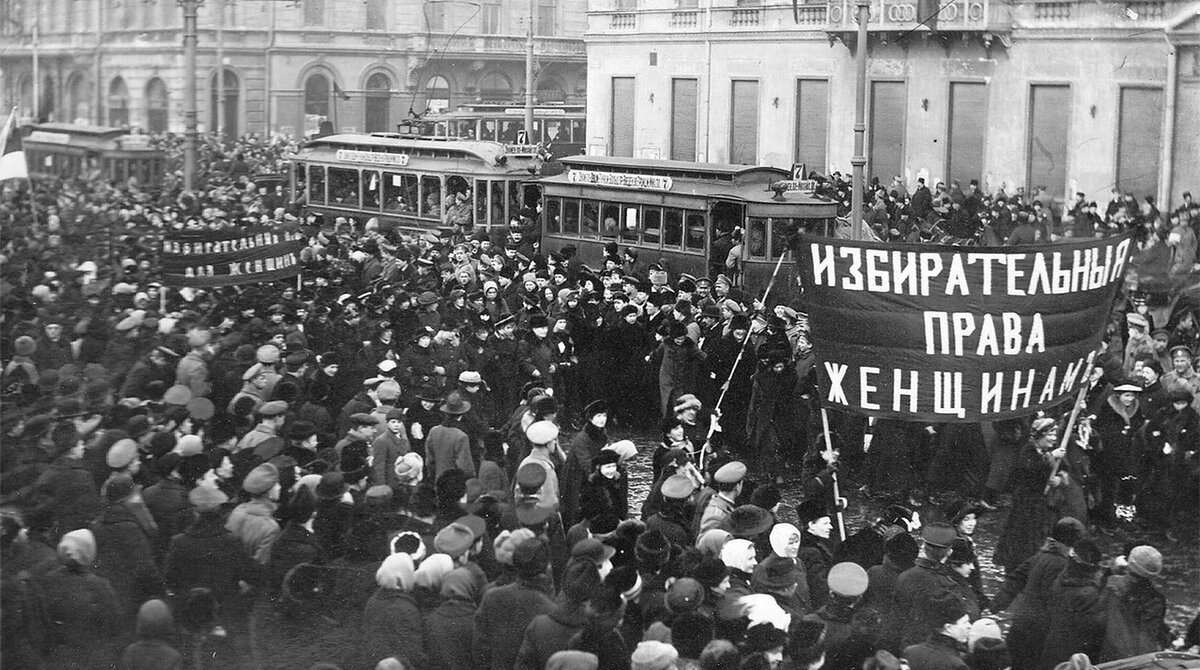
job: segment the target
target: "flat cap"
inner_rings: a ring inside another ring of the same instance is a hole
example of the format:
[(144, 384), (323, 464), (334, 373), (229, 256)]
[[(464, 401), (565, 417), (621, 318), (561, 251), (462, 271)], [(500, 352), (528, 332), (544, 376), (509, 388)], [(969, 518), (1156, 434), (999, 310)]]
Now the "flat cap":
[(720, 467), (714, 475), (714, 480), (719, 483), (728, 484), (733, 484), (742, 480), (747, 473), (747, 469), (745, 465), (738, 461), (733, 461)]
[(827, 576), (827, 581), (830, 591), (837, 595), (845, 597), (859, 597), (866, 591), (868, 584), (868, 576), (866, 571), (856, 563), (850, 562), (843, 562), (835, 565), (831, 568)]
[(247, 474), (243, 481), (243, 489), (252, 495), (260, 495), (267, 492), (279, 482), (279, 473), (276, 466), (266, 463), (257, 466)]
[(549, 421), (538, 421), (530, 425), (526, 432), (526, 438), (533, 444), (540, 445), (550, 443), (558, 437), (559, 431), (558, 427), (553, 423)]
[(113, 469), (119, 469), (127, 466), (137, 457), (138, 451), (137, 443), (131, 439), (121, 439), (111, 446), (106, 455), (106, 464)]
[(695, 490), (695, 485), (690, 478), (685, 475), (677, 474), (666, 479), (663, 484), (661, 490), (663, 497), (671, 499), (685, 499), (692, 495)]
[(276, 417), (285, 414), (288, 409), (288, 404), (283, 401), (271, 401), (265, 403), (258, 408), (258, 415), (265, 417)]

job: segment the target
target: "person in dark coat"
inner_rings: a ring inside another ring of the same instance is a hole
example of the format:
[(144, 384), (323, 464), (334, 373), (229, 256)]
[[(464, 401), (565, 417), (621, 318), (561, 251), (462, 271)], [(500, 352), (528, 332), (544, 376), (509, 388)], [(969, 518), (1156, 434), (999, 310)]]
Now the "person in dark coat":
[(584, 483), (580, 496), (580, 520), (593, 519), (601, 515), (609, 515), (622, 520), (628, 516), (627, 495), (627, 480), (619, 465), (620, 456), (614, 450), (604, 450), (591, 461), (591, 471)]
[(36, 509), (46, 511), (53, 520), (54, 535), (58, 536), (72, 530), (86, 528), (102, 509), (103, 503), (98, 493), (99, 487), (83, 460), (84, 445), (72, 423), (56, 425), (51, 434), (51, 456), (56, 459), (39, 477), (33, 486), (33, 501)]
[(798, 381), (795, 368), (789, 364), (788, 351), (771, 351), (753, 378), (750, 404), (746, 419), (745, 433), (750, 445), (756, 446), (757, 450), (752, 461), (764, 479), (773, 481), (777, 484), (783, 483), (782, 463), (789, 461), (796, 453), (798, 446), (804, 444), (803, 428), (797, 414), (797, 391)]
[[(146, 506), (158, 529), (154, 545), (156, 559), (161, 561), (172, 538), (190, 524), (193, 518), (193, 511), (187, 495), (196, 485), (197, 481), (211, 469), (209, 458), (201, 453), (195, 453), (183, 458), (179, 458), (168, 476), (143, 490), (142, 496)], [(191, 442), (193, 438), (198, 445), (200, 438), (193, 436), (185, 436), (180, 442)], [(171, 459), (170, 454), (163, 459)]]
[(258, 565), (245, 552), (240, 541), (225, 526), (227, 496), (218, 489), (205, 485), (200, 485), (189, 492), (189, 501), (195, 512), (194, 520), (170, 541), (163, 563), (163, 580), (168, 590), (177, 594), (187, 593), (196, 588), (208, 588), (222, 611), (232, 619), (247, 612), (251, 603), (242, 593), (240, 583), (261, 584)]
[(1099, 442), (1093, 460), (1093, 468), (1097, 481), (1098, 497), (1094, 514), (1099, 524), (1111, 525), (1117, 521), (1116, 510), (1118, 505), (1131, 505), (1142, 477), (1143, 458), (1140, 449), (1139, 432), (1147, 418), (1142, 410), (1139, 398), (1141, 388), (1137, 384), (1125, 383), (1116, 386), (1101, 405), (1096, 417), (1092, 424)]
[(1104, 636), (1098, 662), (1102, 663), (1158, 651), (1172, 646), (1172, 635), (1165, 622), (1166, 600), (1154, 582), (1162, 575), (1162, 557), (1160, 551), (1150, 546), (1145, 545), (1132, 548), (1127, 558), (1128, 574), (1110, 577), (1101, 598), (1105, 615)]
[(897, 580), (902, 573), (913, 567), (919, 551), (918, 543), (909, 533), (900, 533), (888, 540), (886, 547), (887, 553), (883, 562), (868, 569), (868, 588), (862, 599), (862, 606), (876, 609), (880, 614), (880, 631), (878, 636), (881, 647), (887, 649), (900, 649), (901, 617), (908, 613), (901, 613), (896, 606), (895, 589)]
[(1176, 387), (1169, 391), (1169, 405), (1158, 411), (1143, 428), (1144, 445), (1142, 450), (1145, 475), (1137, 499), (1138, 516), (1155, 528), (1177, 530), (1185, 529), (1194, 516), (1194, 488), (1189, 484), (1196, 452), (1200, 449), (1200, 414), (1191, 406), (1192, 394), (1185, 388)]
[(422, 618), (411, 592), (415, 582), (413, 562), (409, 554), (397, 553), (386, 558), (376, 572), (377, 589), (364, 607), (361, 631), (361, 665), (368, 667), (380, 659), (394, 655), (407, 660), (412, 668), (428, 668), (428, 657), (425, 650)]
[(182, 656), (173, 646), (175, 635), (174, 621), (169, 607), (162, 600), (152, 599), (142, 604), (137, 614), (136, 633), (139, 639), (125, 648), (120, 660), (120, 670), (171, 670), (182, 667)]
[(1069, 517), (1058, 521), (1039, 552), (1027, 560), (1016, 570), (1008, 574), (992, 605), (994, 611), (1012, 610), (1012, 625), (1008, 638), (1012, 654), (1014, 670), (1034, 670), (1038, 664), (1044, 642), (1050, 613), (1052, 585), (1070, 561), (1071, 548), (1083, 537), (1085, 529), (1080, 521)]
[(568, 564), (561, 579), (562, 589), (555, 606), (549, 613), (536, 616), (526, 629), (514, 666), (514, 670), (540, 670), (545, 668), (547, 660), (556, 652), (570, 648), (571, 640), (584, 629), (589, 622), (586, 604), (592, 593), (602, 582), (596, 565), (590, 561), (577, 560)]
[(1070, 562), (1054, 581), (1048, 599), (1050, 604), (1045, 640), (1039, 662), (1039, 668), (1052, 668), (1067, 660), (1075, 653), (1085, 653), (1090, 659), (1099, 657), (1104, 631), (1105, 618), (1101, 600), (1102, 589), (1100, 569), (1102, 555), (1098, 546), (1090, 539), (1083, 539), (1076, 544)]
[(691, 497), (695, 490), (695, 483), (685, 474), (674, 474), (664, 479), (661, 487), (662, 503), (658, 511), (646, 519), (646, 531), (656, 530), (663, 534), (672, 544), (682, 548), (691, 547), (695, 540), (691, 528), (693, 511), (690, 505)]
[(123, 632), (121, 626), (124, 616), (120, 599), (108, 580), (89, 571), (96, 557), (96, 542), (91, 530), (79, 529), (65, 534), (57, 547), (63, 565), (35, 580), (41, 599), (45, 638), (44, 667), (69, 670), (91, 670), (98, 667), (109, 667), (115, 660), (114, 643)]
[(602, 400), (596, 400), (584, 407), (583, 416), (586, 424), (572, 439), (567, 449), (567, 456), (559, 482), (560, 509), (565, 527), (570, 527), (580, 520), (579, 514), (580, 496), (588, 478), (592, 473), (592, 460), (599, 455), (604, 446), (608, 443), (608, 437), (605, 430), (608, 418), (607, 404)]
[(916, 512), (899, 505), (890, 505), (872, 524), (852, 534), (838, 546), (835, 557), (839, 562), (848, 561), (856, 563), (867, 570), (883, 563), (887, 554), (887, 543), (898, 534), (912, 532), (919, 528), (919, 518)]
[(273, 597), (279, 594), (285, 577), (289, 571), (297, 565), (306, 564), (322, 565), (328, 558), (314, 531), (316, 500), (306, 487), (301, 487), (279, 511), (277, 516), (283, 528), (272, 544), (268, 560), (264, 567), (263, 585), (267, 594)]
[(833, 531), (833, 522), (824, 501), (819, 499), (809, 499), (797, 507), (797, 514), (802, 527), (802, 533), (799, 550), (796, 557), (803, 564), (808, 584), (808, 590), (813, 608), (819, 608), (824, 605), (828, 597), (827, 575), (834, 564), (832, 543), (830, 537)]
[(954, 591), (954, 580), (948, 575), (945, 563), (950, 555), (955, 533), (953, 529), (946, 525), (932, 524), (922, 528), (922, 555), (914, 561), (914, 566), (900, 575), (896, 580), (894, 601), (898, 617), (899, 631), (885, 631), (885, 640), (899, 638), (902, 647), (917, 644), (939, 629), (940, 622), (931, 619), (936, 610), (932, 603), (934, 598), (940, 594)]
[(1026, 559), (1036, 554), (1051, 526), (1052, 511), (1048, 506), (1045, 490), (1053, 468), (1051, 458), (1065, 459), (1066, 449), (1058, 443), (1058, 425), (1052, 418), (1039, 418), (1033, 422), (1029, 440), (1018, 455), (1012, 477), (1012, 507), (1007, 517), (993, 557), (993, 562), (1009, 571), (1017, 569)]
[(135, 484), (130, 476), (122, 474), (109, 478), (106, 495), (110, 503), (91, 526), (97, 545), (96, 569), (97, 575), (108, 580), (121, 599), (121, 611), (131, 618), (141, 602), (163, 594), (163, 585), (154, 561), (151, 539), (135, 514), (127, 504), (135, 494)]
[(549, 594), (548, 582), (549, 549), (545, 539), (534, 537), (521, 542), (513, 551), (512, 561), (516, 574), (516, 580), (506, 585), (490, 589), (484, 594), (475, 616), (473, 649), (476, 667), (486, 670), (512, 670), (519, 650), (525, 629), (535, 617), (549, 613), (555, 606)]
[(441, 589), (442, 602), (435, 610), (429, 613), (425, 620), (425, 647), (429, 652), (430, 670), (471, 670), (475, 669), (473, 648), (475, 611), (480, 589), (473, 573), (466, 568), (456, 568), (444, 576)]
[(688, 337), (686, 325), (674, 320), (668, 326), (667, 338), (645, 359), (657, 367), (662, 416), (668, 416), (674, 406), (676, 398), (699, 390), (697, 381), (701, 366), (707, 355), (698, 349), (694, 341)]
[(968, 615), (958, 597), (948, 592), (937, 592), (928, 602), (929, 611), (927, 618), (937, 627), (925, 641), (906, 647), (901, 655), (912, 670), (966, 670), (968, 667), (959, 648), (967, 643), (971, 623)]
[(618, 628), (625, 610), (625, 604), (621, 594), (611, 584), (601, 584), (590, 597), (588, 609), (589, 621), (581, 631), (573, 637), (569, 644), (571, 650), (594, 654), (598, 660), (598, 667), (607, 670), (630, 670), (631, 650)]

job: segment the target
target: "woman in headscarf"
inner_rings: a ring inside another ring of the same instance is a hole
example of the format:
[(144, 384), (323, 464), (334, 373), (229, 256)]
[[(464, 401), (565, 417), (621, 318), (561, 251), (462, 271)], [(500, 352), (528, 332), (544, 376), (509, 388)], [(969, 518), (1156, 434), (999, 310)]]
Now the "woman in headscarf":
[(438, 552), (429, 556), (421, 562), (414, 574), (414, 585), (412, 589), (412, 596), (422, 614), (427, 614), (438, 607), (442, 598), (441, 593), (444, 577), (454, 569), (454, 563), (450, 556)]
[(46, 653), (43, 657), (44, 667), (69, 670), (84, 670), (112, 665), (115, 653), (113, 643), (121, 633), (122, 609), (117, 593), (107, 580), (92, 573), (91, 567), (96, 558), (96, 540), (91, 530), (79, 529), (66, 533), (58, 544), (58, 553), (62, 566), (37, 579), (42, 601)]
[(466, 568), (457, 568), (446, 574), (442, 581), (441, 590), (442, 603), (427, 615), (425, 622), (425, 635), (426, 647), (430, 653), (430, 670), (471, 670), (476, 667), (473, 656), (474, 617), (480, 594), (480, 589), (473, 573)]
[(411, 593), (415, 583), (414, 567), (411, 556), (404, 553), (396, 553), (385, 559), (376, 572), (376, 581), (378, 588), (366, 604), (363, 614), (361, 656), (364, 662), (359, 664), (368, 668), (380, 659), (395, 656), (407, 660), (409, 667), (426, 668), (428, 660), (425, 651), (422, 618), (416, 602)]

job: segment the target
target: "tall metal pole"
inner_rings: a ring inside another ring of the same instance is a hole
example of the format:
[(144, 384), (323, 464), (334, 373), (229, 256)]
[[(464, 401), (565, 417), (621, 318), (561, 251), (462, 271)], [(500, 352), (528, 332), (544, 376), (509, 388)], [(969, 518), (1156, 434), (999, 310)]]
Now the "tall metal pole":
[(533, 80), (534, 66), (534, 25), (536, 18), (535, 7), (535, 0), (529, 0), (529, 14), (526, 44), (524, 116), (524, 128), (526, 132), (528, 143), (536, 144), (534, 133), (533, 108), (534, 104), (534, 84)]
[(223, 35), (225, 12), (225, 0), (216, 0), (214, 7), (216, 11), (216, 51), (217, 71), (216, 76), (217, 98), (217, 107), (215, 111), (216, 121), (215, 125), (218, 141), (224, 143), (226, 93), (225, 89), (223, 41)]
[(184, 22), (184, 38), (185, 106), (184, 116), (185, 120), (184, 147), (184, 189), (188, 192), (195, 191), (197, 167), (197, 87), (196, 79), (197, 61), (197, 26), (198, 0), (180, 0), (183, 6)]
[(32, 115), (34, 123), (41, 123), (40, 108), (41, 92), (39, 48), (39, 33), (41, 8), (40, 3), (34, 2), (34, 19), (32, 31), (32, 80), (33, 111)]
[(103, 125), (104, 113), (104, 96), (102, 83), (102, 52), (104, 36), (104, 11), (98, 11), (96, 21), (96, 43), (94, 61), (94, 80), (93, 103), (95, 107), (91, 116), (94, 125), (99, 126)]
[(870, 0), (856, 0), (857, 36), (855, 57), (856, 65), (856, 84), (854, 142), (854, 153), (851, 159), (852, 168), (851, 211), (851, 229), (852, 239), (859, 240), (863, 239), (862, 226), (863, 192), (865, 181), (865, 134), (866, 130), (865, 113), (868, 24), (870, 8)]

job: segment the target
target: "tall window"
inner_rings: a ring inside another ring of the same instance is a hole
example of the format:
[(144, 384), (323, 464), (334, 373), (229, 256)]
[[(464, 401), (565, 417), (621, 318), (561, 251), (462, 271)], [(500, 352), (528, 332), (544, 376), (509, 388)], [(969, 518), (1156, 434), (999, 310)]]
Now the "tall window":
[(167, 131), (168, 127), (169, 101), (167, 90), (163, 81), (156, 77), (148, 81), (146, 89), (147, 121), (148, 132), (159, 133)]
[(449, 109), (451, 93), (449, 82), (445, 77), (438, 75), (430, 78), (425, 84), (426, 102), (426, 109), (430, 111), (439, 112)]
[(512, 86), (508, 79), (502, 74), (493, 72), (487, 74), (480, 80), (479, 89), (479, 94), (483, 101), (507, 101), (512, 99), (513, 95)]
[(613, 77), (612, 83), (611, 130), (610, 139), (612, 156), (627, 157), (632, 157), (634, 152), (635, 108), (635, 77)]
[(386, 0), (366, 0), (365, 27), (368, 30), (387, 30)]
[(824, 173), (826, 166), (826, 155), (829, 107), (829, 81), (824, 79), (801, 79), (797, 81), (796, 140), (795, 162), (805, 163), (808, 169)]
[(390, 104), (392, 89), (391, 79), (381, 71), (371, 75), (366, 83), (365, 118), (365, 132), (381, 132), (390, 130)]
[(123, 78), (118, 76), (112, 80), (109, 87), (108, 106), (108, 125), (118, 127), (129, 126), (129, 97), (128, 88)]
[(481, 30), (482, 34), (491, 35), (501, 33), (501, 8), (499, 2), (488, 2), (482, 5)]
[(67, 116), (64, 120), (74, 123), (88, 124), (92, 122), (91, 115), (92, 92), (83, 74), (76, 73), (68, 80), (67, 91), (67, 100), (64, 109)]
[(536, 34), (542, 36), (552, 36), (556, 35), (557, 27), (556, 21), (557, 9), (557, 0), (538, 0)]
[(321, 26), (325, 25), (325, 0), (303, 0), (304, 25), (309, 26)]
[(1066, 160), (1068, 153), (1068, 137), (1071, 108), (1071, 88), (1066, 85), (1035, 85), (1031, 87), (1027, 148), (1027, 187), (1046, 186), (1048, 194), (1060, 196), (1066, 192)]
[(671, 118), (671, 133), (670, 156), (671, 160), (696, 161), (697, 113), (697, 91), (698, 81), (694, 79), (672, 79)]
[[(210, 130), (216, 132), (219, 126), (223, 132), (223, 137), (228, 141), (233, 141), (239, 135), (240, 81), (238, 76), (233, 70), (225, 68), (221, 77), (214, 73), (211, 84), (211, 125)], [(218, 91), (224, 85), (223, 106)]]
[(759, 82), (752, 80), (733, 80), (731, 91), (730, 150), (729, 148), (730, 162), (736, 164), (755, 164), (757, 160), (757, 152), (759, 105)]
[(309, 76), (305, 82), (304, 105), (306, 132), (312, 132), (319, 131), (321, 122), (330, 120), (330, 81), (324, 74), (314, 73)]
[(1157, 195), (1159, 164), (1159, 150), (1162, 139), (1162, 88), (1122, 87), (1120, 91), (1120, 109), (1116, 182), (1121, 191), (1132, 193), (1140, 199), (1148, 195)]
[(957, 179), (966, 184), (973, 180), (982, 180), (987, 107), (987, 85), (979, 82), (955, 82), (950, 84), (950, 111), (947, 153), (948, 157), (947, 174), (950, 179)]
[(889, 184), (893, 176), (902, 174), (906, 120), (905, 112), (906, 102), (906, 87), (905, 82), (871, 81), (870, 100), (868, 168), (868, 177), (878, 177), (881, 183)]

